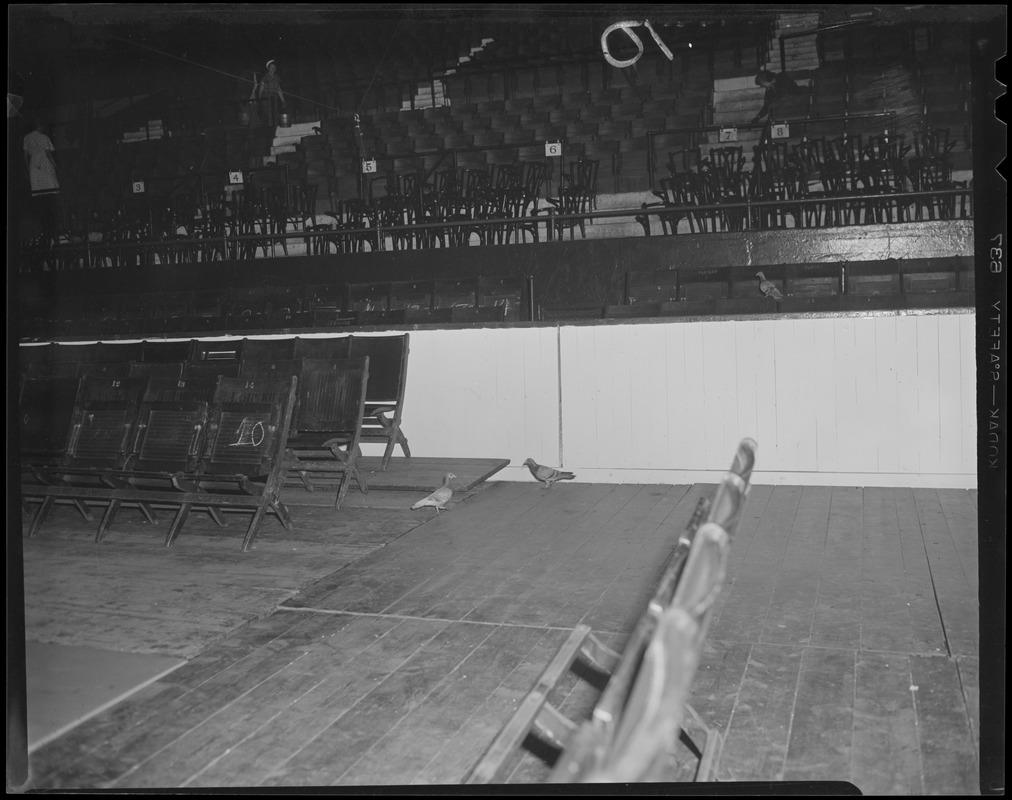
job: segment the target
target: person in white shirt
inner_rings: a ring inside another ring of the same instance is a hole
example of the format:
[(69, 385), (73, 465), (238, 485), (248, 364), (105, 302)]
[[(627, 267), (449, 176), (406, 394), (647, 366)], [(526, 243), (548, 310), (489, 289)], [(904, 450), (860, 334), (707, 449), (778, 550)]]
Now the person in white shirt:
[(45, 121), (39, 120), (32, 131), (23, 138), (23, 155), (31, 190), (32, 204), (41, 224), (42, 232), (52, 240), (59, 236), (60, 220), (60, 189), (55, 158), (55, 149), (47, 131)]

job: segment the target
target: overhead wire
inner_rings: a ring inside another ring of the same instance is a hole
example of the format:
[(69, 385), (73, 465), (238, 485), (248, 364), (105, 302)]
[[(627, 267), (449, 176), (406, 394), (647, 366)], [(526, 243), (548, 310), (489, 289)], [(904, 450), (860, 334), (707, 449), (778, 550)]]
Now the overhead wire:
[[(154, 53), (183, 62), (195, 67), (219, 74), (243, 83), (255, 83), (248, 78), (181, 56), (144, 44), (112, 34), (106, 34), (108, 38), (123, 42), (139, 49), (147, 50)], [(350, 118), (357, 116), (368, 90), (372, 86), (393, 40), (392, 36), (370, 83), (362, 97), (363, 98), (355, 112), (350, 112), (342, 108), (324, 103), (316, 99), (298, 95), (286, 90), (285, 94), (295, 99), (307, 101), (318, 107)]]

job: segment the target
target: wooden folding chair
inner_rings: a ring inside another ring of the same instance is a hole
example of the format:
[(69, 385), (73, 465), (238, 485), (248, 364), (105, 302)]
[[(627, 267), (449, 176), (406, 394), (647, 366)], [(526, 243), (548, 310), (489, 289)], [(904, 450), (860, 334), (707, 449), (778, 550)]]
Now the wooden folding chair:
[(354, 479), (363, 493), (368, 491), (367, 483), (358, 466), (369, 377), (370, 357), (332, 360), (303, 359), (300, 366), (298, 410), (294, 420), (285, 455), (285, 470), (290, 476), (293, 472), (307, 491), (315, 491), (315, 481), (339, 479), (335, 500), (335, 508), (340, 508), (346, 496), (350, 479)]
[(405, 457), (411, 456), (407, 439), (401, 427), (409, 349), (409, 333), (396, 336), (350, 336), (348, 358), (369, 357), (370, 367), (365, 407), (365, 418), (361, 438), (362, 442), (381, 442), (385, 444), (381, 468), (386, 470), (396, 446), (400, 446)]

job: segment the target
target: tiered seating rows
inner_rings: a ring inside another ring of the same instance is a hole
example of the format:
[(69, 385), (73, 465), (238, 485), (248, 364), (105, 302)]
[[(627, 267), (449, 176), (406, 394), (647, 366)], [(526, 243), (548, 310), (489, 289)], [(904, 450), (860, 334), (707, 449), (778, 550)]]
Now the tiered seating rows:
[[(623, 783), (684, 780), (685, 758), (678, 745), (686, 742), (696, 764), (687, 780), (710, 781), (722, 738), (719, 732), (710, 728), (688, 704), (689, 691), (698, 665), (711, 613), (724, 581), (728, 551), (749, 490), (756, 454), (756, 442), (745, 438), (738, 447), (732, 468), (713, 495), (701, 501), (686, 529), (676, 541), (643, 614), (621, 654), (604, 645), (588, 626), (578, 625), (469, 775), (468, 783), (503, 783), (520, 747), (548, 749), (557, 754), (548, 782), (578, 783), (589, 782)], [(588, 721), (571, 720), (549, 701), (550, 693), (571, 670), (590, 682), (603, 679), (606, 683)], [(689, 729), (706, 737), (700, 747)]]

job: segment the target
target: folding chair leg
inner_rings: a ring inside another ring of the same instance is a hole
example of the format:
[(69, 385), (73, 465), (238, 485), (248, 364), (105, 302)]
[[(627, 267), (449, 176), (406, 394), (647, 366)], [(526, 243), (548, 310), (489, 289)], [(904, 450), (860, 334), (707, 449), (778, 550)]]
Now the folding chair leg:
[(265, 513), (268, 503), (265, 502), (259, 505), (256, 509), (242, 544), (242, 551), (248, 551), (257, 535)]
[(79, 500), (72, 500), (74, 505), (85, 520), (90, 522), (93, 521), (93, 516), (85, 503)]
[(156, 524), (157, 520), (150, 505), (147, 503), (139, 503), (138, 506), (149, 524)]
[(341, 475), (336, 495), (334, 509), (340, 509), (346, 497), (350, 481), (349, 470), (346, 469)]
[(32, 538), (48, 516), (49, 513), (55, 503), (54, 497), (45, 497), (42, 502), (38, 510), (29, 525), (28, 532), (28, 538)]
[(269, 507), (275, 514), (286, 530), (291, 531), (293, 526), (289, 512), (286, 505), (281, 501), (279, 497), (275, 497), (269, 502)]
[(224, 528), (228, 527), (228, 524), (215, 508), (211, 507), (208, 507), (208, 512), (214, 522), (217, 524), (219, 528)]
[(96, 544), (101, 542), (112, 523), (120, 505), (121, 501), (114, 499), (110, 501), (105, 511), (99, 524), (95, 539)]
[(165, 540), (165, 547), (171, 546), (186, 520), (191, 509), (191, 504), (185, 503), (180, 506), (176, 515), (171, 524)]

